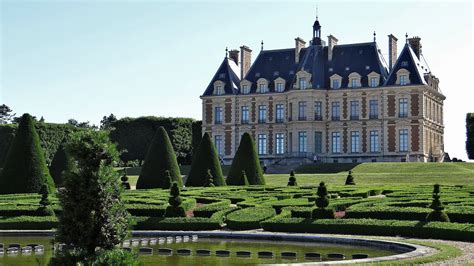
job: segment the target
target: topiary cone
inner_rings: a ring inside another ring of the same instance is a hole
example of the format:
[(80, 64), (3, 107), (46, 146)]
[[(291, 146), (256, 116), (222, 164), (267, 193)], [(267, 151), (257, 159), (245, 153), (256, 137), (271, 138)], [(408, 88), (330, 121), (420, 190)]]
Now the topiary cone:
[(62, 186), (63, 177), (64, 173), (70, 170), (71, 168), (71, 163), (69, 159), (69, 157), (64, 147), (64, 143), (61, 143), (61, 144), (58, 148), (52, 160), (49, 170), (56, 186)]
[(289, 180), (287, 185), (290, 186), (297, 186), (297, 184), (295, 176), (294, 170), (292, 170), (291, 169), (290, 174)]
[(428, 214), (426, 218), (427, 221), (432, 221), (449, 222), (450, 220), (448, 215), (443, 211), (444, 207), (441, 201), (440, 200), (440, 186), (439, 184), (435, 184), (433, 190), (433, 199), (431, 204), (429, 207), (434, 210)]
[(164, 127), (160, 127), (157, 131), (149, 147), (139, 178), (138, 177), (136, 188), (140, 189), (163, 188), (168, 189), (170, 184), (167, 176), (165, 171), (169, 171), (172, 182), (177, 182), (178, 186), (182, 187), (182, 181), (180, 172), (175, 153), (167, 133)]
[(52, 193), (55, 191), (55, 185), (47, 167), (43, 151), (41, 147), (39, 138), (34, 126), (34, 122), (32, 118), (29, 114), (24, 114), (21, 118), (16, 134), (11, 144), (4, 164), (2, 173), (0, 177), (0, 194), (23, 193), (38, 193), (43, 185), (46, 185), (49, 192)]
[(348, 174), (347, 179), (346, 177), (345, 185), (355, 185), (354, 178), (352, 175), (352, 171), (349, 171)]
[(216, 186), (226, 186), (219, 159), (216, 148), (212, 142), (210, 135), (206, 132), (203, 136), (201, 141), (193, 156), (193, 159), (190, 171), (186, 181), (186, 186), (204, 186), (207, 182), (206, 178), (207, 176), (207, 171), (210, 170), (213, 177), (213, 184)]
[(265, 185), (265, 181), (258, 154), (256, 150), (255, 144), (252, 138), (249, 133), (244, 133), (241, 139), (240, 144), (231, 165), (226, 181), (227, 185), (241, 185), (241, 177), (242, 171), (245, 171), (250, 185)]

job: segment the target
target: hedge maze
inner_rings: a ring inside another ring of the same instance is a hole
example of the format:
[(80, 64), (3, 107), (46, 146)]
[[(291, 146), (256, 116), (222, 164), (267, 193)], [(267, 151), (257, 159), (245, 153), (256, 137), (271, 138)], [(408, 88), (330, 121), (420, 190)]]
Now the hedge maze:
[[(180, 194), (182, 207), (187, 217), (165, 217), (170, 195), (170, 189), (129, 190), (122, 194), (127, 208), (134, 218), (133, 230), (212, 230), (226, 228), (234, 230), (261, 229), (268, 231), (325, 233), (398, 236), (474, 241), (474, 186), (441, 186), (439, 195), (444, 207), (444, 212), (449, 216), (450, 222), (429, 222), (426, 217), (434, 210), (430, 208), (433, 200), (433, 186), (426, 185), (400, 186), (379, 186), (375, 187), (358, 185), (348, 186), (327, 186), (327, 196), (329, 203), (325, 210), (332, 210), (336, 215), (335, 219), (320, 219), (312, 216), (318, 208), (318, 185), (303, 187), (290, 186), (284, 187), (256, 186), (194, 187), (182, 188)], [(0, 195), (0, 229), (50, 229), (56, 227), (57, 220), (56, 216), (45, 216), (39, 211), (41, 195), (37, 194)], [(61, 212), (57, 199), (50, 196), (51, 207), (57, 215)]]

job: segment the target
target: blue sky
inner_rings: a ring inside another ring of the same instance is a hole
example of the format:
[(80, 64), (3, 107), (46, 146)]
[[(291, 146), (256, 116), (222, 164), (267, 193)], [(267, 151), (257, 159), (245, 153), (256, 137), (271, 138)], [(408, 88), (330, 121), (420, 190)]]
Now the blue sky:
[(252, 59), (256, 59), (262, 39), (266, 50), (293, 47), (295, 36), (309, 41), (317, 2), (323, 37), (332, 34), (338, 38), (340, 44), (371, 41), (375, 29), (378, 44), (386, 58), (388, 52), (387, 35), (391, 33), (399, 38), (399, 52), (404, 44), (405, 34), (421, 36), (424, 55), (433, 73), (440, 78), (440, 86), (447, 98), (445, 102), (445, 149), (452, 156), (466, 159), (464, 147), (465, 133), (465, 112), (474, 111), (472, 52), (472, 3), (468, 1), (420, 1), (369, 2), (353, 1), (338, 2), (332, 1), (281, 2), (261, 1), (256, 2), (138, 1), (46, 1), (0, 0), (1, 45), (0, 64), (0, 102), (8, 105), (18, 114), (27, 112), (51, 122), (65, 122), (70, 118), (98, 124), (102, 116), (113, 113), (118, 117), (134, 117), (146, 115), (201, 118), (201, 102), (199, 98), (225, 55), (225, 47), (236, 48), (244, 44), (253, 49)]

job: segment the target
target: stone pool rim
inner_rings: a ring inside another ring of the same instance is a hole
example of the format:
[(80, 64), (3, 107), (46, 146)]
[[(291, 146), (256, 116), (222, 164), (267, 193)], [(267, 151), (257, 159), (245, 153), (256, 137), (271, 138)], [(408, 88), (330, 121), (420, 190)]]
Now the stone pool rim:
[[(402, 253), (394, 255), (363, 259), (353, 259), (333, 261), (311, 262), (291, 263), (291, 265), (315, 265), (361, 263), (366, 263), (390, 261), (415, 258), (430, 254), (431, 248), (420, 245), (389, 240), (371, 239), (373, 238), (362, 236), (322, 235), (314, 234), (273, 232), (259, 231), (171, 231), (149, 230), (135, 230), (131, 232), (131, 237), (148, 237), (196, 235), (202, 238), (238, 239), (259, 240), (269, 240), (299, 242), (308, 242), (353, 245), (395, 250)], [(53, 236), (56, 230), (0, 230), (0, 236)], [(288, 265), (288, 263), (272, 264), (270, 265)]]

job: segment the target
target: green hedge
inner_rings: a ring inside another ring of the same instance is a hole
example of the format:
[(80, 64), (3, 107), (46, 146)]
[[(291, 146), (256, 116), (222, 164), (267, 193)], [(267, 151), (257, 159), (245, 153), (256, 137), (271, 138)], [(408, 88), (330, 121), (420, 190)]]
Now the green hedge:
[(275, 209), (268, 207), (251, 207), (243, 209), (230, 213), (227, 217), (226, 222), (228, 228), (238, 230), (244, 230), (251, 229), (260, 228), (260, 222), (270, 218), (276, 215)]
[(324, 219), (314, 220), (302, 218), (290, 218), (282, 216), (274, 218), (261, 223), (262, 228), (267, 231), (284, 232), (313, 233), (338, 234), (370, 235), (385, 236), (398, 236), (424, 238), (433, 238), (451, 240), (474, 242), (474, 225), (472, 224), (409, 221), (389, 220), (359, 219)]
[(57, 227), (58, 219), (54, 216), (23, 216), (19, 217), (0, 217), (0, 230), (45, 230), (52, 229)]
[(193, 211), (194, 215), (194, 217), (211, 217), (215, 212), (223, 210), (229, 209), (231, 201), (227, 199), (224, 200), (207, 204), (203, 206), (195, 208)]
[[(151, 203), (127, 203), (125, 206), (130, 213), (134, 216), (138, 216), (159, 217), (163, 217), (168, 204), (164, 204), (160, 205)], [(181, 206), (187, 211), (195, 207), (196, 203), (196, 200), (192, 198), (184, 198)]]

